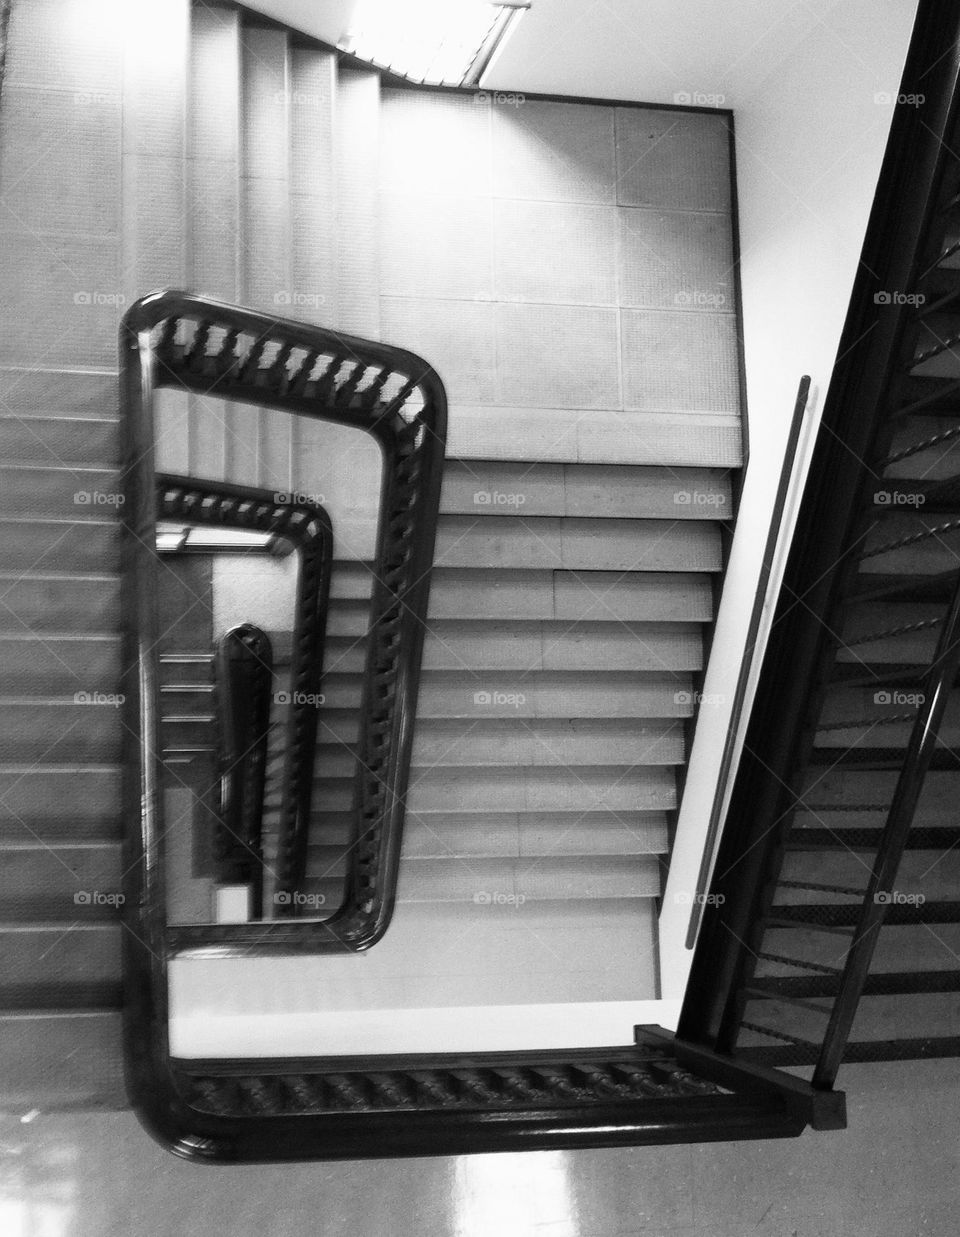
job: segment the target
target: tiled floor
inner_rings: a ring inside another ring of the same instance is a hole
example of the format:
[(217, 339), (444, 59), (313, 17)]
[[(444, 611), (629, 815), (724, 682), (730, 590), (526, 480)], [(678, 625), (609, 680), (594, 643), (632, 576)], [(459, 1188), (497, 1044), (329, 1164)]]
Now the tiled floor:
[(841, 1079), (850, 1097), (850, 1128), (843, 1132), (805, 1135), (799, 1140), (586, 1152), (204, 1169), (177, 1160), (155, 1147), (128, 1114), (40, 1116), (26, 1124), (5, 1116), (0, 1127), (0, 1233), (8, 1237), (174, 1237), (190, 1233), (247, 1237), (284, 1237), (299, 1233), (329, 1237), (713, 1237), (951, 1237), (960, 1229), (960, 1063), (949, 1061), (851, 1067)]

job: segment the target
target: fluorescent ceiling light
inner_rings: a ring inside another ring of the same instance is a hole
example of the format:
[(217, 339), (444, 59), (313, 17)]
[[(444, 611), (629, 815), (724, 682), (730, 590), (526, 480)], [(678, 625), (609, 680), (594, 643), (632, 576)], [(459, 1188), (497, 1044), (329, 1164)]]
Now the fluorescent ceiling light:
[(225, 528), (210, 528), (159, 523), (157, 527), (157, 550), (161, 553), (203, 553), (218, 552), (222, 553), (251, 551), (272, 552), (279, 548), (276, 534)]
[(351, 29), (341, 40), (341, 48), (364, 60), (411, 80), (430, 84), (471, 85), (476, 83), (494, 51), (501, 43), (513, 21), (527, 4), (520, 0), (497, 3), (490, 0), (361, 0), (355, 13)]

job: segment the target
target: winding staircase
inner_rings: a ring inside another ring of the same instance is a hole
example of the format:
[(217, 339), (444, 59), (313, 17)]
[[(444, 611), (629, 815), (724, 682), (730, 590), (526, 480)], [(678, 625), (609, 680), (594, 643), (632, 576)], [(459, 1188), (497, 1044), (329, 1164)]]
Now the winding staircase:
[[(676, 312), (674, 283), (724, 279), (730, 261), (728, 139), (724, 117), (531, 102), (521, 116), (496, 115), (467, 95), (415, 91), (229, 5), (193, 8), (181, 55), (163, 76), (124, 79), (125, 141), (138, 170), (123, 200), (122, 245), (131, 297), (163, 282), (185, 283), (226, 300), (419, 348), (438, 366), (453, 401), (397, 898), (412, 935), (491, 922), (484, 894), (527, 902), (524, 920), (548, 936), (578, 922), (579, 946), (540, 978), (536, 1000), (655, 995), (657, 903), (741, 458), (732, 289), (723, 313)], [(117, 404), (108, 337), (101, 367), (6, 369), (2, 376), (3, 621), (5, 910), (4, 1069), (12, 1100), (119, 1103), (120, 711), (75, 701), (118, 692)], [(314, 799), (327, 828), (309, 851), (306, 891), (336, 904), (342, 885), (371, 547), (371, 515), (323, 460), (329, 441), (234, 406), (230, 431), (219, 408), (172, 400), (160, 409), (158, 468), (284, 492), (324, 488), (337, 533), (324, 676), (326, 701)], [(187, 614), (161, 650), (168, 766), (213, 756), (212, 672), (201, 625), (190, 643), (197, 584), (171, 585), (164, 604)], [(460, 193), (469, 169), (422, 159), (424, 133), (448, 153), (476, 151), (492, 130), (500, 147), (496, 208), (507, 247), (487, 273), (470, 237), (494, 202), (482, 183), (458, 226), (447, 195)], [(534, 932), (504, 936), (477, 989), (494, 1001), (528, 1000), (531, 968), (544, 971)], [(32, 81), (30, 17), (22, 6), (13, 18), (4, 118), (9, 167)], [(613, 246), (629, 255), (638, 219), (671, 251), (672, 281), (630, 264), (614, 287)], [(637, 368), (648, 306), (668, 311), (667, 367), (645, 378)], [(718, 383), (711, 392), (684, 365), (670, 378), (671, 349), (697, 339), (716, 359)], [(583, 247), (552, 252), (548, 199), (566, 200)], [(648, 183), (633, 171), (648, 145), (673, 152)], [(437, 229), (467, 228), (447, 238), (461, 265), (437, 265)], [(554, 353), (519, 369), (504, 340)], [(484, 372), (479, 339), (504, 359), (500, 375)], [(568, 345), (584, 350), (580, 378), (562, 362)], [(606, 327), (624, 320), (623, 361)], [(187, 116), (185, 147), (171, 136), (177, 115)], [(527, 263), (530, 236), (540, 233), (539, 266)], [(272, 631), (280, 668), (290, 635)], [(691, 161), (698, 169), (691, 186), (675, 174)], [(570, 302), (587, 299), (611, 305), (579, 311)], [(268, 816), (279, 792), (275, 775), (268, 786)], [(596, 217), (618, 206), (591, 240)], [(487, 298), (500, 294), (497, 325)]]
[[(178, 282), (224, 300), (410, 346), (430, 357), (450, 390), (452, 408), (415, 730), (396, 923), (439, 931), (483, 913), (490, 888), (528, 900), (547, 934), (577, 921), (587, 942), (539, 991), (616, 1000), (618, 983), (654, 992), (655, 911), (669, 831), (740, 463), (734, 314), (678, 312), (662, 280), (627, 263), (614, 290), (592, 286), (597, 256), (587, 245), (570, 273), (591, 313), (571, 331), (569, 285), (546, 308), (528, 291), (556, 267), (542, 197), (639, 210), (664, 244), (697, 256), (682, 277), (713, 279), (730, 265), (728, 145), (722, 117), (654, 112), (633, 129), (631, 108), (532, 101), (521, 121), (444, 92), (418, 92), (232, 7), (196, 7), (170, 74), (124, 77), (123, 255), (131, 288)], [(170, 1094), (152, 1114), (155, 1132), (182, 1154), (217, 1159), (371, 1154), (370, 1134), (392, 1153), (782, 1135), (843, 1125), (842, 1095), (831, 1090), (840, 1062), (960, 1052), (953, 689), (960, 660), (960, 419), (957, 98), (956, 18), (924, 3), (904, 76), (905, 94), (923, 78), (927, 102), (896, 115), (856, 287), (781, 593), (677, 1036), (644, 1027), (627, 1048), (439, 1063), (363, 1061), (333, 1072), (276, 1062), (198, 1062), (178, 1077), (206, 1135), (176, 1140)], [(121, 751), (116, 380), (110, 342), (93, 327), (74, 337), (13, 356), (0, 372), (2, 679), (0, 1057), (8, 1105), (124, 1105), (120, 1069), (121, 927)], [(192, 395), (163, 404), (157, 450), (162, 470), (291, 493), (308, 488), (327, 443), (258, 410), (218, 410)], [(329, 469), (335, 564), (324, 669), (333, 726), (321, 739), (317, 798), (328, 820), (346, 812), (341, 748), (359, 717), (357, 637), (369, 585), (371, 513)], [(439, 210), (430, 197), (477, 174), (476, 150), (494, 133), (504, 160), (489, 196), (516, 226), (500, 260), (496, 316), (472, 246), (483, 220)], [(11, 77), (0, 114), (5, 178), (21, 170), (36, 67), (24, 8), (13, 10)], [(211, 715), (176, 706), (177, 694), (208, 699), (209, 671), (188, 646), (167, 656), (169, 759), (185, 757), (174, 731)], [(342, 880), (344, 831), (311, 848), (304, 888), (333, 897)], [(132, 1034), (152, 1035), (159, 1007), (139, 971)], [(424, 160), (413, 133), (441, 141), (456, 128), (462, 163)], [(684, 361), (694, 340), (713, 349), (712, 397)], [(572, 158), (522, 160), (565, 131), (577, 132)], [(525, 269), (527, 296), (511, 280), (536, 234), (544, 236), (543, 269)], [(703, 173), (684, 205), (671, 200), (683, 156)], [(672, 134), (661, 182), (635, 171)], [(498, 968), (485, 978), (492, 1001), (515, 999)], [(649, 338), (650, 307), (671, 319), (667, 343)], [(452, 245), (465, 260), (452, 275), (434, 256)], [(128, 1055), (141, 1098), (155, 1081)], [(418, 298), (411, 269), (442, 291)], [(616, 365), (609, 365), (607, 324), (617, 320)], [(41, 225), (67, 226), (45, 197)], [(485, 344), (503, 365), (493, 377), (482, 369)], [(813, 1067), (812, 1086), (778, 1068)], [(620, 255), (635, 219), (617, 219)], [(186, 215), (186, 240), (165, 238)], [(578, 366), (555, 365), (577, 345)], [(141, 964), (143, 943), (122, 940)]]

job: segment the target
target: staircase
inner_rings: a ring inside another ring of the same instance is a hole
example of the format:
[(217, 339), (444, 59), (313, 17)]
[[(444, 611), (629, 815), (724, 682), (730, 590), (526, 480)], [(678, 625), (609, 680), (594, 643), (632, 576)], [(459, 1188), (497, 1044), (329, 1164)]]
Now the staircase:
[[(0, 985), (0, 1037), (5, 1101), (15, 1106), (123, 1105), (120, 1065), (120, 929), (115, 898), (120, 887), (119, 712), (113, 701), (119, 669), (118, 571), (112, 510), (99, 505), (93, 495), (115, 495), (116, 378), (113, 374), (5, 372), (2, 392), (0, 510), (5, 532), (0, 591), (0, 653), (3, 688), (0, 764), (3, 958)], [(74, 494), (90, 494), (91, 501), (74, 506)]]
[[(598, 913), (620, 956), (643, 957), (641, 985), (655, 995), (656, 910), (681, 768), (733, 500), (730, 471), (739, 463), (733, 315), (677, 313), (675, 290), (648, 255), (652, 240), (669, 251), (677, 281), (722, 279), (730, 244), (723, 118), (676, 116), (650, 136), (649, 112), (530, 103), (519, 127), (467, 96), (411, 92), (234, 11), (203, 6), (192, 15), (188, 165), (217, 160), (224, 188), (215, 223), (206, 218), (207, 194), (189, 216), (187, 283), (212, 295), (408, 346), (435, 363), (451, 398), (450, 432), (416, 732), (395, 933), (488, 931), (488, 896), (523, 904), (530, 927), (554, 932), (557, 918)], [(323, 428), (200, 401), (191, 408), (188, 441), (175, 434), (184, 411), (172, 408), (159, 466), (283, 491), (321, 493), (334, 524), (335, 558), (314, 810), (325, 826), (311, 852), (305, 892), (324, 909), (340, 904), (374, 521), (359, 476), (375, 489), (374, 464), (348, 440)], [(617, 184), (616, 166), (631, 167), (642, 141), (662, 140), (679, 125), (675, 161), (694, 165), (692, 197), (682, 202), (673, 186)], [(671, 350), (688, 342), (710, 353), (720, 375), (713, 389)], [(475, 169), (477, 144), (495, 160), (491, 184)], [(563, 972), (544, 981), (556, 1000), (571, 986)], [(573, 246), (547, 238), (557, 225), (574, 232)], [(520, 974), (500, 1000), (523, 999)], [(590, 147), (609, 140), (609, 169)], [(655, 359), (640, 373), (640, 339)], [(637, 991), (634, 967), (617, 992)], [(623, 317), (621, 344), (611, 347), (610, 332)], [(560, 350), (571, 346), (582, 354), (575, 367)]]
[[(68, 114), (94, 145), (111, 133), (126, 150), (126, 176), (108, 148), (92, 206), (72, 219), (38, 206), (47, 246), (75, 249), (87, 265), (56, 306), (16, 301), (0, 359), (0, 689), (3, 966), (0, 995), (4, 1099), (11, 1104), (122, 1105), (119, 1065), (119, 719), (112, 704), (75, 703), (74, 693), (110, 697), (118, 680), (115, 305), (97, 303), (95, 290), (125, 288), (127, 301), (162, 283), (411, 347), (434, 361), (451, 397), (451, 422), (395, 925), (401, 941), (489, 923), (489, 899), (522, 900), (532, 933), (588, 929), (591, 943), (544, 978), (541, 1000), (655, 996), (656, 904), (722, 565), (740, 450), (734, 296), (727, 285), (725, 313), (678, 309), (677, 289), (720, 287), (731, 261), (728, 149), (724, 117), (531, 101), (513, 117), (464, 95), (393, 88), (371, 72), (231, 8), (197, 5), (177, 42), (175, 4), (143, 5), (164, 35), (165, 63), (140, 64), (132, 35), (90, 26), (112, 57), (99, 62), (107, 99)], [(161, 406), (157, 468), (287, 491), (324, 489), (336, 536), (317, 796), (330, 830), (311, 851), (308, 890), (336, 898), (342, 861), (372, 527), (358, 478), (371, 463), (317, 468), (331, 453), (331, 433), (253, 409), (191, 398)], [(0, 179), (19, 177), (36, 98), (47, 101), (30, 6), (13, 9), (0, 141)], [(183, 661), (190, 644), (163, 650), (172, 715), (187, 718), (182, 686), (209, 687), (209, 665)], [(504, 980), (492, 958), (475, 991), (499, 1003), (530, 999), (520, 958)], [(67, 184), (77, 173), (72, 137), (24, 182), (49, 204), (48, 176)], [(196, 725), (173, 724), (167, 761), (185, 758)], [(648, 181), (634, 170), (650, 147), (659, 150)], [(498, 958), (509, 959), (518, 942), (504, 935)], [(652, 242), (669, 261), (643, 264)], [(23, 262), (40, 260), (23, 239)]]
[[(938, 26), (954, 19), (929, 7), (921, 24), (928, 43), (914, 43), (904, 80), (925, 80), (929, 105), (922, 117), (900, 117), (895, 123), (814, 461), (811, 468), (737, 781), (714, 890), (723, 897), (707, 914), (679, 1034), (766, 1066), (815, 1066), (814, 1087), (830, 1086), (839, 1063), (960, 1055), (960, 829), (956, 809), (960, 749), (960, 715), (956, 690), (957, 634), (952, 625), (960, 584), (960, 345), (958, 233), (960, 108), (957, 65), (941, 48), (956, 45)], [(702, 1003), (695, 993), (705, 974), (723, 979)]]

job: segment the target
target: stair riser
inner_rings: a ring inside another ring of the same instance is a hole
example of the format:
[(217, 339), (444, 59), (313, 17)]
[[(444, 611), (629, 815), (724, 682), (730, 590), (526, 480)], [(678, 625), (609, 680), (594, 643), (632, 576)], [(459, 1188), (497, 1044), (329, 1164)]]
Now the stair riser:
[(536, 620), (611, 622), (706, 622), (712, 618), (712, 595), (709, 577), (703, 575), (650, 573), (638, 578), (618, 572), (587, 570), (576, 573), (551, 569), (524, 571), (512, 569), (473, 571), (436, 566), (432, 575), (429, 611), (431, 620), (453, 619)]
[(0, 466), (0, 489), (3, 515), (21, 518), (37, 517), (47, 519), (87, 522), (108, 520), (117, 512), (122, 501), (119, 478), (114, 471), (85, 468), (8, 467)]
[[(559, 899), (572, 902), (587, 899), (656, 897), (659, 892), (659, 872), (656, 860), (648, 856), (633, 856), (625, 858), (500, 860), (475, 860), (468, 865), (450, 865), (447, 861), (425, 859), (402, 869), (398, 890), (398, 902), (405, 903), (469, 902), (494, 907), (510, 907), (522, 916), (525, 903)], [(323, 895), (330, 904), (335, 904), (338, 881), (329, 877), (311, 880), (305, 887), (307, 891)]]
[(51, 695), (62, 694), (65, 689), (89, 690), (96, 684), (101, 690), (116, 692), (120, 671), (119, 639), (113, 637), (87, 640), (56, 639), (38, 641), (30, 637), (11, 639), (0, 637), (0, 689), (4, 695), (13, 696), (30, 693)]
[(120, 584), (117, 578), (33, 578), (13, 579), (8, 577), (0, 581), (0, 629), (18, 633), (64, 633), (75, 634), (88, 633), (98, 635), (119, 630)]
[(14, 704), (6, 702), (0, 712), (0, 743), (6, 760), (42, 761), (46, 763), (69, 761), (100, 763), (119, 759), (122, 730), (119, 704), (99, 702), (118, 699), (113, 693), (92, 685), (81, 692), (91, 698), (96, 703), (75, 703), (72, 699), (50, 704)]
[(29, 1109), (124, 1109), (128, 1107), (122, 1072), (121, 1022), (119, 1013), (75, 1014), (7, 1015), (0, 1018), (0, 1095), (5, 1107)]
[[(0, 840), (20, 843), (37, 840), (52, 841), (57, 839), (84, 840), (117, 838), (120, 832), (120, 768), (73, 767), (61, 769), (37, 766), (34, 762), (20, 769), (0, 771)], [(64, 804), (70, 804), (70, 814), (64, 814)]]
[(118, 435), (116, 422), (82, 419), (30, 417), (17, 418), (0, 413), (0, 459), (5, 463), (26, 463), (55, 467), (74, 466), (110, 470), (118, 454)]
[(527, 519), (539, 516), (662, 519), (729, 519), (732, 513), (732, 498), (728, 474), (719, 470), (668, 470), (657, 468), (550, 464), (506, 463), (448, 460), (445, 467), (440, 512), (475, 516), (520, 515)]
[(505, 568), (593, 571), (713, 572), (721, 569), (720, 541), (717, 530), (700, 522), (684, 526), (664, 521), (604, 521), (600, 528), (592, 521), (565, 519), (540, 519), (529, 521), (507, 517), (475, 518), (450, 516), (441, 518), (438, 527), (435, 563), (442, 567)]
[(49, 999), (56, 1000), (56, 986), (83, 984), (105, 984), (118, 982), (121, 973), (120, 940), (122, 930), (119, 925), (88, 924), (88, 916), (76, 924), (84, 907), (67, 905), (66, 922), (76, 925), (66, 931), (63, 923), (25, 928), (0, 927), (0, 997), (14, 985), (21, 988), (32, 984), (43, 987)]
[(3, 568), (5, 572), (18, 571), (26, 574), (41, 573), (87, 573), (101, 575), (119, 571), (119, 527), (115, 524), (105, 524), (82, 520), (71, 522), (63, 520), (44, 523), (32, 521), (2, 520), (0, 524), (0, 535), (4, 542)]
[(118, 844), (88, 848), (54, 847), (40, 845), (34, 849), (5, 850), (2, 854), (3, 863), (0, 878), (0, 918), (36, 921), (51, 920), (81, 924), (113, 919), (119, 915), (122, 902), (120, 853)]

